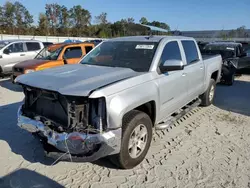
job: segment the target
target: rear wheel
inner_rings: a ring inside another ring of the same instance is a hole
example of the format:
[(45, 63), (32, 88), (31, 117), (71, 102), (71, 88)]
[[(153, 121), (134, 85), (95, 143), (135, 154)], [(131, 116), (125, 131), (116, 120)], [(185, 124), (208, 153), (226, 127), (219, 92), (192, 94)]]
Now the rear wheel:
[(149, 149), (152, 138), (152, 122), (150, 118), (146, 113), (135, 110), (134, 110), (125, 115), (125, 116), (123, 120), (121, 147), (120, 153), (113, 156), (111, 156), (111, 161), (119, 167), (125, 169), (129, 169), (134, 167), (141, 163), (145, 157)]
[(230, 67), (226, 67), (224, 66), (222, 70), (223, 74), (223, 79), (225, 84), (230, 86), (233, 85), (235, 78), (235, 69), (231, 67), (230, 69)]
[(209, 85), (209, 86), (205, 93), (201, 95), (201, 105), (204, 106), (208, 106), (212, 104), (214, 99), (216, 84), (215, 80), (213, 79), (211, 79)]
[(232, 86), (234, 82), (235, 78), (235, 74), (232, 72), (230, 76), (229, 75), (227, 81), (226, 79), (226, 84), (230, 86)]

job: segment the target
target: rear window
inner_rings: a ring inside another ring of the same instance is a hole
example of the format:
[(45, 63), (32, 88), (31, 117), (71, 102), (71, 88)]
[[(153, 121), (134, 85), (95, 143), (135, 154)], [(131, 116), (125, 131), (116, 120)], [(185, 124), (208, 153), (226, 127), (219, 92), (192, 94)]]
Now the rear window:
[(81, 47), (70, 47), (66, 49), (65, 52), (64, 57), (68, 59), (73, 58), (78, 58), (82, 57), (82, 52)]
[(198, 51), (197, 53), (197, 48), (194, 41), (182, 41), (182, 44), (184, 49), (187, 62), (187, 64), (190, 64), (195, 62), (199, 60)]
[(30, 51), (36, 51), (41, 49), (40, 44), (35, 42), (26, 42), (27, 50)]

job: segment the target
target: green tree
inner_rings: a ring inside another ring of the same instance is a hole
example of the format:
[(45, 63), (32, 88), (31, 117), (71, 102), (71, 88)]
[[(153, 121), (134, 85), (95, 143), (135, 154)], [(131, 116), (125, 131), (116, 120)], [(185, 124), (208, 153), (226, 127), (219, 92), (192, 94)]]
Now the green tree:
[(236, 30), (231, 30), (230, 32), (229, 30), (228, 36), (231, 38), (236, 37)]
[(63, 6), (62, 5), (60, 9), (59, 20), (59, 25), (58, 32), (63, 35), (69, 36), (70, 29), (71, 25), (70, 19), (70, 15), (68, 10), (67, 7)]
[(219, 34), (219, 37), (223, 39), (223, 40), (227, 40), (229, 36), (228, 36), (226, 32), (222, 29)]
[(46, 36), (50, 34), (49, 31), (49, 23), (47, 17), (44, 13), (40, 13), (39, 15), (38, 28), (36, 33), (39, 35), (46, 35)]
[(142, 17), (139, 22), (142, 24), (148, 24), (148, 20), (144, 17)]
[(33, 22), (33, 16), (31, 16), (28, 10), (19, 2), (15, 2), (14, 5), (14, 15), (15, 23), (17, 34), (26, 34), (31, 26), (31, 25)]
[(59, 26), (59, 17), (61, 9), (61, 6), (56, 3), (52, 3), (54, 4), (47, 4), (46, 3), (45, 8), (47, 19), (49, 23), (53, 35), (57, 35), (57, 32), (56, 31)]
[(112, 26), (113, 28), (112, 24), (109, 23), (107, 19), (107, 13), (104, 12), (99, 15), (95, 17), (95, 21), (98, 25), (97, 29), (98, 28), (100, 30), (99, 37), (111, 37), (112, 35)]
[(70, 15), (70, 21), (73, 26), (72, 28), (74, 37), (75, 36), (82, 36), (88, 32), (87, 29), (91, 22), (91, 15), (89, 11), (83, 8), (79, 5), (77, 5), (70, 9), (69, 13)]
[(242, 38), (246, 37), (247, 33), (246, 30), (246, 26), (242, 26), (236, 29), (236, 37), (242, 37)]
[(95, 21), (97, 24), (104, 25), (108, 23), (107, 17), (107, 13), (104, 12), (99, 15), (95, 17)]
[(7, 1), (3, 6), (3, 24), (6, 28), (8, 33), (10, 33), (15, 34), (14, 27), (15, 21), (15, 17), (14, 12), (15, 14), (15, 8), (13, 3)]
[(4, 26), (4, 20), (5, 22), (4, 15), (3, 8), (4, 7), (0, 6), (0, 33), (5, 33), (6, 32)]
[(131, 18), (127, 18), (127, 23), (130, 24), (134, 24), (134, 20), (135, 22), (134, 18), (130, 17)]

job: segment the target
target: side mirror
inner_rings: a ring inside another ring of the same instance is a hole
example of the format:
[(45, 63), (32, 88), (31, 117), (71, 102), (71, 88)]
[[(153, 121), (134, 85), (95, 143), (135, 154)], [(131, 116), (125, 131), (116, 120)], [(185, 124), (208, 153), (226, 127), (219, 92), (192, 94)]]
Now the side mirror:
[(182, 70), (184, 69), (184, 65), (182, 61), (180, 60), (166, 60), (161, 66), (160, 64), (160, 68), (159, 66), (161, 72), (163, 73), (171, 71)]
[(4, 49), (3, 53), (8, 55), (10, 52), (10, 50), (6, 48), (7, 49)]

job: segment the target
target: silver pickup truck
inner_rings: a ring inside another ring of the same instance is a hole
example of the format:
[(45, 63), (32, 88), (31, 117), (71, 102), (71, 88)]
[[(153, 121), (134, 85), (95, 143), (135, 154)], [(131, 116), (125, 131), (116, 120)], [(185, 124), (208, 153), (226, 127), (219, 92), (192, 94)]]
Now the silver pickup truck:
[(151, 143), (153, 129), (167, 128), (166, 120), (176, 112), (197, 99), (201, 101), (201, 105), (206, 106), (210, 105), (213, 101), (216, 84), (220, 78), (222, 59), (220, 55), (202, 57), (196, 42), (193, 38), (162, 36), (136, 36), (111, 39), (98, 45), (76, 65), (68, 65), (19, 76), (15, 82), (23, 86), (25, 97), (23, 105), (18, 109), (18, 126), (34, 134), (41, 140), (47, 155), (56, 159), (76, 161), (92, 161), (107, 156), (121, 168), (133, 168), (145, 158)]

